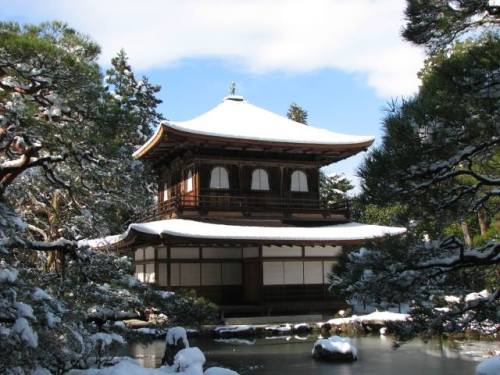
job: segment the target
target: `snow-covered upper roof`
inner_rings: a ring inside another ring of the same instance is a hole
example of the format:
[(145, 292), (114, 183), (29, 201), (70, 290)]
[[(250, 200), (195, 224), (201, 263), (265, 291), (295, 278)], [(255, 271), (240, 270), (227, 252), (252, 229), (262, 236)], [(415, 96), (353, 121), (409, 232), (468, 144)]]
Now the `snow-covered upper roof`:
[(218, 224), (182, 219), (168, 219), (146, 223), (137, 223), (131, 224), (126, 232), (122, 234), (93, 240), (84, 240), (79, 243), (83, 246), (87, 245), (91, 247), (102, 247), (117, 244), (122, 241), (128, 239), (133, 232), (137, 232), (151, 235), (181, 237), (197, 239), (218, 240), (250, 240), (277, 242), (282, 241), (307, 241), (348, 243), (348, 242), (373, 239), (394, 235), (399, 235), (405, 233), (407, 229), (400, 227), (392, 227), (354, 223), (349, 223), (317, 227), (277, 227), (249, 226)]
[(328, 130), (299, 123), (249, 103), (240, 96), (228, 96), (218, 105), (209, 111), (193, 119), (186, 121), (163, 121), (154, 135), (141, 147), (134, 153), (134, 157), (140, 157), (159, 141), (165, 128), (198, 135), (233, 139), (293, 144), (322, 145), (326, 146), (331, 145), (339, 146), (343, 145), (356, 146), (360, 148), (366, 148), (373, 142), (374, 138), (370, 136), (360, 136), (337, 133)]

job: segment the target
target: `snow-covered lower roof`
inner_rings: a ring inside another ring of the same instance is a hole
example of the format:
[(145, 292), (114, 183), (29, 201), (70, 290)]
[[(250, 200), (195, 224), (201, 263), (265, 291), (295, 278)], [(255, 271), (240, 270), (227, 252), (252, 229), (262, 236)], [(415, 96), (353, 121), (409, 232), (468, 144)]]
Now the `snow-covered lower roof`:
[(371, 136), (360, 136), (337, 133), (324, 129), (302, 124), (251, 104), (239, 96), (228, 96), (221, 103), (209, 111), (193, 119), (186, 121), (167, 121), (163, 122), (152, 137), (132, 155), (137, 158), (142, 156), (161, 139), (161, 134), (165, 129), (173, 129), (181, 132), (205, 136), (254, 141), (306, 145), (356, 146), (360, 148), (367, 148), (375, 139)]
[(123, 234), (97, 239), (80, 241), (81, 246), (87, 245), (94, 248), (116, 245), (120, 242), (128, 239), (133, 232), (165, 237), (181, 237), (193, 239), (213, 240), (250, 241), (288, 242), (292, 241), (340, 243), (346, 243), (373, 239), (406, 233), (406, 229), (401, 227), (392, 227), (354, 223), (349, 223), (316, 227), (298, 227), (294, 226), (282, 227), (247, 226), (210, 223), (184, 219), (168, 219), (152, 222), (131, 224)]

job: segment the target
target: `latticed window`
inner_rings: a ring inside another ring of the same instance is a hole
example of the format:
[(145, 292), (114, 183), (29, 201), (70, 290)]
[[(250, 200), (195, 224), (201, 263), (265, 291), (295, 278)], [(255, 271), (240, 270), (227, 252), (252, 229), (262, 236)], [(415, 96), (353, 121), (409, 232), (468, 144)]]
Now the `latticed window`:
[(260, 169), (255, 169), (252, 174), (252, 178), (251, 187), (252, 190), (265, 190), (263, 191), (270, 190), (270, 188), (268, 174), (264, 169), (258, 168)]
[(294, 192), (308, 192), (308, 188), (307, 177), (305, 173), (304, 172), (299, 170), (296, 170), (292, 173), (291, 178), (291, 191)]
[(189, 169), (187, 173), (186, 180), (186, 192), (190, 192), (193, 191), (193, 174), (191, 169)]
[(221, 167), (219, 166), (212, 169), (211, 173), (210, 182), (210, 188), (213, 189), (229, 189), (229, 180), (228, 173), (226, 169), (227, 168)]

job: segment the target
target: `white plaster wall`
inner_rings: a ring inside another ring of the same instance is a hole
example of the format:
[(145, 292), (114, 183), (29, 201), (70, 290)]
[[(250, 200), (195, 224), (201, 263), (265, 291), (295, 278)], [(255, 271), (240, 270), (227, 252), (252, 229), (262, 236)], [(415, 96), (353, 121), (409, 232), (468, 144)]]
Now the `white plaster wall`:
[(279, 261), (275, 262), (263, 262), (263, 285), (282, 285), (284, 281), (284, 277), (283, 262)]
[(284, 264), (284, 284), (292, 285), (295, 284), (304, 284), (303, 271), (303, 261), (285, 261)]
[(158, 259), (167, 259), (167, 248), (163, 246), (157, 248), (157, 255)]
[(242, 256), (242, 248), (214, 248), (208, 247), (202, 249), (203, 258), (210, 259), (240, 259)]
[(263, 257), (302, 257), (302, 248), (299, 246), (263, 246)]
[(165, 263), (159, 263), (158, 266), (158, 280), (159, 286), (167, 286), (168, 284), (168, 271), (167, 264)]
[(147, 263), (145, 266), (145, 274), (144, 281), (148, 283), (154, 283), (155, 281), (155, 264), (153, 263)]
[(323, 268), (322, 261), (304, 261), (304, 284), (323, 284)]
[(155, 248), (151, 246), (149, 246), (144, 249), (144, 259), (146, 260), (150, 260), (154, 259), (155, 255)]
[(199, 248), (179, 247), (171, 247), (170, 250), (171, 259), (198, 259), (199, 257)]
[(180, 286), (200, 286), (200, 263), (181, 263), (180, 268)]
[(248, 248), (243, 248), (243, 258), (257, 258), (259, 255), (259, 248), (257, 247), (250, 247)]
[(306, 246), (305, 249), (305, 256), (308, 257), (316, 257), (314, 256), (323, 257), (330, 257), (337, 256), (341, 255), (342, 251), (342, 247), (340, 246)]
[(143, 260), (144, 258), (144, 252), (142, 248), (140, 248), (136, 250), (134, 254), (134, 259), (137, 261)]
[(170, 268), (171, 273), (170, 277), (170, 281), (172, 286), (179, 286), (180, 284), (180, 264), (178, 263), (171, 263)]
[(222, 285), (222, 272), (220, 263), (204, 263), (200, 266), (202, 267), (201, 272), (201, 285), (207, 286), (214, 285)]

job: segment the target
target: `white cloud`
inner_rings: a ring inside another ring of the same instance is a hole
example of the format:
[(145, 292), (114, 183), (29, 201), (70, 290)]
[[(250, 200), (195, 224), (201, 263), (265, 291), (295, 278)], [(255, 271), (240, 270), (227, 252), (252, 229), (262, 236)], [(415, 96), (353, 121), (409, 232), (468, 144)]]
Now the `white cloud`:
[(89, 0), (81, 1), (47, 0), (43, 2), (21, 2), (31, 13), (36, 12), (38, 18), (61, 19), (95, 38), (103, 48), (103, 62), (108, 61), (122, 46), (127, 51), (135, 68), (143, 69), (167, 66), (189, 58), (209, 57), (222, 59), (257, 73), (274, 71), (303, 72), (325, 68), (333, 68), (360, 75), (382, 97), (406, 95), (413, 93), (418, 87), (417, 71), (422, 67), (423, 52), (400, 38), (405, 1), (401, 0), (162, 0)]

